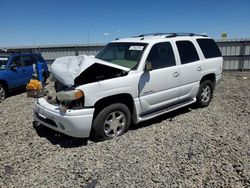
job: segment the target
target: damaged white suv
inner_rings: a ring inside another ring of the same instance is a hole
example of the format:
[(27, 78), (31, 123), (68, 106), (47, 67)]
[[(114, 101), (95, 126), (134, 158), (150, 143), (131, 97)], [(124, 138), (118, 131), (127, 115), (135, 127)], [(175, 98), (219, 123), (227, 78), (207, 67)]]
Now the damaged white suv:
[(91, 133), (96, 137), (102, 139), (107, 139), (122, 135), (127, 130), (131, 123), (135, 124), (188, 105), (195, 102), (202, 107), (208, 106), (212, 98), (214, 88), (218, 84), (222, 77), (222, 67), (223, 59), (220, 52), (214, 40), (203, 35), (198, 35), (190, 33), (185, 34), (171, 33), (155, 33), (157, 34), (143, 35), (135, 37), (123, 39), (119, 39), (110, 43), (95, 57), (83, 56), (58, 58), (52, 65), (51, 69), (53, 77), (56, 79), (56, 102), (52, 103), (47, 100), (46, 97), (37, 99), (34, 109), (34, 121), (60, 132), (75, 137), (89, 137)]

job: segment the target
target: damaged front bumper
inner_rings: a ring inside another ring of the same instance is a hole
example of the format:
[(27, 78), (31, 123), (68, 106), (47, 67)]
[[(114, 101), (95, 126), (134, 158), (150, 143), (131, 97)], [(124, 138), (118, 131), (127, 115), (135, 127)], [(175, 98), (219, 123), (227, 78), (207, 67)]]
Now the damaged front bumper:
[(34, 121), (46, 126), (47, 127), (57, 131), (73, 137), (84, 138), (89, 137), (92, 125), (93, 116), (94, 112), (94, 108), (90, 108), (82, 109), (75, 110), (69, 109), (64, 113), (60, 111), (60, 107), (49, 103), (43, 98), (39, 98), (37, 102), (35, 102), (34, 111)]

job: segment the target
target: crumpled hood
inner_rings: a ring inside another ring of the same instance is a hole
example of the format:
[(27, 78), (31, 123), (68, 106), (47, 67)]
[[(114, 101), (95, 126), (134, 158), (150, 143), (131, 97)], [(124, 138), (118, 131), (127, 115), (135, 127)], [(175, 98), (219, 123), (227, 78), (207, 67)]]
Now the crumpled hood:
[(95, 63), (111, 67), (119, 69), (126, 71), (129, 71), (130, 69), (125, 67), (113, 64), (96, 58), (84, 55), (79, 55), (81, 56), (70, 56), (57, 58), (52, 64), (51, 66), (51, 70), (53, 77), (62, 83), (67, 86), (73, 86), (75, 78), (77, 78), (82, 72)]

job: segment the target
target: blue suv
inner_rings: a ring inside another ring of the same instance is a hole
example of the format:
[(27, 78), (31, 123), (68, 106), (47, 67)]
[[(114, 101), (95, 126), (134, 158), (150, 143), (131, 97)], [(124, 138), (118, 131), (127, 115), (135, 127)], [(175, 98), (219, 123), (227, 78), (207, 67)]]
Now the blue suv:
[(9, 53), (11, 52), (5, 52), (1, 53), (0, 51), (0, 103), (4, 100), (9, 92), (15, 89), (21, 88), (25, 86), (29, 81), (32, 77), (34, 73), (34, 69), (35, 65), (39, 62), (43, 63), (43, 74), (45, 83), (49, 75), (48, 67), (46, 62), (41, 55), (42, 54), (36, 53), (15, 52)]

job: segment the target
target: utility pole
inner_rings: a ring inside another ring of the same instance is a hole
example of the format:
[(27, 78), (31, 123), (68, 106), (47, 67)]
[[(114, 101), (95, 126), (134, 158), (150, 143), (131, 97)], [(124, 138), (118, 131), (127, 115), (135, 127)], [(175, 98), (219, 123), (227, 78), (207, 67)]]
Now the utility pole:
[(88, 45), (90, 41), (89, 40), (89, 36), (90, 38), (89, 34), (89, 30), (88, 28), (87, 39), (87, 43)]

